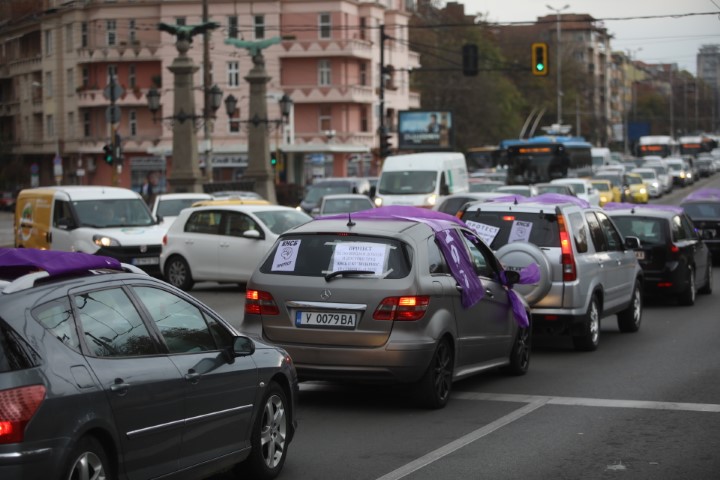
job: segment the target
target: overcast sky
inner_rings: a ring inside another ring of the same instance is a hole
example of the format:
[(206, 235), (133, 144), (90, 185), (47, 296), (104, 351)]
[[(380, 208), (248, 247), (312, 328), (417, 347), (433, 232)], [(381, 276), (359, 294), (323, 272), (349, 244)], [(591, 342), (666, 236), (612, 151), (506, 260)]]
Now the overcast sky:
[[(557, 9), (570, 5), (563, 13), (590, 14), (596, 19), (627, 18), (627, 20), (607, 20), (604, 25), (612, 35), (611, 46), (613, 50), (623, 50), (634, 58), (650, 63), (677, 63), (680, 68), (696, 74), (696, 56), (701, 45), (720, 44), (720, 0), (514, 0), (455, 0), (465, 5), (466, 14), (487, 14), (487, 19), (492, 22), (506, 22), (535, 21), (538, 17), (556, 13), (547, 6)], [(674, 15), (706, 12), (717, 12), (717, 14), (674, 18), (642, 19), (633, 19), (628, 18), (654, 15)]]

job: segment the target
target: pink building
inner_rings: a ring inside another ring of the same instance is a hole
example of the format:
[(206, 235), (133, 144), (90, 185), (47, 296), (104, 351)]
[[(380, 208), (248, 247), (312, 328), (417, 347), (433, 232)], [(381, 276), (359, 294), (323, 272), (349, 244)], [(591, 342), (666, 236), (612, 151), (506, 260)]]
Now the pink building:
[[(115, 184), (138, 189), (149, 171), (159, 171), (164, 179), (172, 168), (173, 106), (173, 75), (168, 69), (177, 54), (174, 36), (158, 30), (158, 23), (194, 25), (202, 23), (203, 0), (168, 2), (133, 0), (66, 2), (62, 0), (26, 1), (0, 4), (4, 25), (0, 23), (0, 135), (9, 142), (14, 160), (21, 163), (27, 175), (22, 184)], [(196, 115), (202, 116), (204, 67), (209, 70), (212, 84), (238, 99), (238, 112), (230, 119), (222, 105), (206, 128), (201, 118), (196, 121), (201, 168), (210, 157), (214, 182), (240, 180), (247, 163), (248, 84), (243, 78), (253, 65), (247, 51), (224, 43), (227, 38), (259, 40), (282, 36), (284, 40), (263, 50), (267, 72), (272, 77), (267, 86), (271, 150), (278, 152), (277, 179), (280, 184), (304, 185), (321, 176), (368, 176), (377, 174), (381, 46), (380, 27), (384, 25), (384, 89), (386, 124), (394, 131), (398, 111), (420, 107), (419, 95), (410, 91), (408, 69), (419, 66), (419, 55), (408, 48), (408, 18), (404, 0), (360, 1), (328, 0), (283, 0), (267, 1), (207, 0), (210, 20), (220, 24), (210, 35), (206, 57), (202, 34), (195, 37), (189, 54), (199, 69), (194, 76)], [(111, 75), (123, 89), (115, 103), (121, 113), (115, 127), (123, 149), (122, 167), (105, 163), (102, 147), (110, 142), (113, 129), (107, 88)], [(285, 93), (293, 99), (293, 112), (282, 126), (278, 101)], [(149, 110), (146, 95), (153, 86), (160, 92), (161, 108), (155, 115)]]

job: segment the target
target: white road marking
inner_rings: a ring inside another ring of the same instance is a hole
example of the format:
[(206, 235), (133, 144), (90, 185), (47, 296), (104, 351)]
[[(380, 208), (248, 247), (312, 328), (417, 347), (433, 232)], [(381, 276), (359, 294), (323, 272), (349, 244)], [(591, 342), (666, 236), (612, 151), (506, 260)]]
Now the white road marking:
[[(617, 408), (627, 408), (703, 412), (720, 413), (720, 404), (712, 404), (623, 400), (528, 395), (461, 392), (456, 392), (451, 395), (453, 399), (527, 403), (527, 405), (429, 453), (377, 479), (378, 480), (398, 480), (438, 460), (540, 408), (545, 405), (560, 405)], [(616, 465), (608, 466), (608, 470), (616, 470), (625, 469), (621, 463)]]

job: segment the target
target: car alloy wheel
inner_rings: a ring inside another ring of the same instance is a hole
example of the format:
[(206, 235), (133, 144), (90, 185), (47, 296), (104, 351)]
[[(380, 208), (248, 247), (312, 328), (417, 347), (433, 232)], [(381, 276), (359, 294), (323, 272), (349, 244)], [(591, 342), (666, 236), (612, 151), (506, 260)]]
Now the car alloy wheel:
[(111, 477), (109, 466), (104, 450), (97, 441), (91, 438), (86, 438), (81, 440), (71, 456), (71, 464), (68, 470), (67, 480), (105, 480)]
[(642, 308), (643, 308), (640, 284), (636, 281), (633, 291), (630, 303), (626, 309), (617, 314), (619, 331), (626, 333), (639, 331), (642, 318)]
[(418, 384), (418, 400), (426, 407), (435, 409), (442, 408), (448, 403), (452, 385), (453, 365), (454, 364), (453, 353), (450, 343), (447, 339), (443, 339), (438, 344), (429, 366), (425, 374)]
[(265, 404), (262, 416), (260, 432), (260, 439), (262, 455), (267, 467), (273, 469), (279, 465), (285, 454), (285, 449), (287, 434), (287, 421), (284, 402), (278, 395), (271, 395), (267, 400)]
[(686, 306), (690, 306), (694, 305), (696, 298), (696, 293), (695, 274), (694, 269), (691, 265), (688, 269), (686, 287), (685, 291), (680, 295), (679, 303)]
[(576, 350), (585, 351), (593, 351), (597, 349), (599, 344), (600, 324), (600, 309), (597, 297), (593, 296), (590, 301), (586, 315), (583, 334), (572, 337), (573, 343)]
[(166, 277), (168, 282), (172, 285), (185, 291), (189, 291), (194, 284), (190, 270), (190, 267), (184, 259), (178, 256), (174, 256), (169, 259), (166, 268)]

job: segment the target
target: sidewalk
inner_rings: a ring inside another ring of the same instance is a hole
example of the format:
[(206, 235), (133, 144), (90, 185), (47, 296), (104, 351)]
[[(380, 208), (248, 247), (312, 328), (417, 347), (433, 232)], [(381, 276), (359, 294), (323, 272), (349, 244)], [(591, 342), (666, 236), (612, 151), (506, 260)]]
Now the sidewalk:
[(0, 211), (0, 247), (10, 247), (14, 246), (13, 218), (13, 212)]

